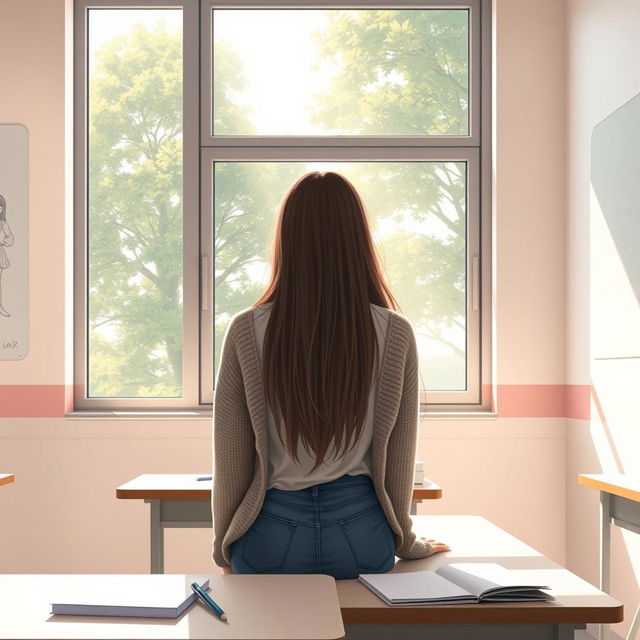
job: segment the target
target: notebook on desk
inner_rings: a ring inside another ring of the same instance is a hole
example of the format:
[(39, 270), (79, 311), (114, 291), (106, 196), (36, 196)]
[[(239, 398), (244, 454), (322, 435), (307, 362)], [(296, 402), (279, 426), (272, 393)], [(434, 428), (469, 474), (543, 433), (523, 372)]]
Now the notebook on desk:
[(183, 575), (159, 574), (125, 575), (116, 583), (112, 580), (97, 583), (93, 581), (90, 588), (86, 588), (76, 579), (73, 587), (62, 589), (55, 595), (55, 601), (51, 605), (51, 614), (68, 615), (144, 617), (163, 618), (178, 618), (197, 598), (191, 587), (191, 582), (195, 581), (206, 591), (209, 587), (209, 580), (201, 576), (188, 581)]
[(548, 586), (527, 584), (517, 570), (510, 570), (496, 563), (452, 563), (441, 566), (435, 571), (371, 574), (361, 574), (358, 579), (389, 605), (416, 604), (470, 604), (488, 602), (504, 602), (548, 600), (555, 600), (552, 595), (545, 593), (540, 589), (552, 589)]

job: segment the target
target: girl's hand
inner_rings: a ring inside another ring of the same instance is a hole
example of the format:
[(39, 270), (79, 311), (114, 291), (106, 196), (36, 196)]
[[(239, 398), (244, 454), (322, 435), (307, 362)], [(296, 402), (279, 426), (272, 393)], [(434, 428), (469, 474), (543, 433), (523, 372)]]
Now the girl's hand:
[(438, 542), (433, 539), (426, 539), (423, 535), (419, 539), (424, 542), (428, 542), (431, 547), (431, 553), (428, 555), (433, 555), (437, 553), (446, 552), (451, 550), (447, 544), (442, 542)]
[(228, 575), (233, 574), (231, 567), (223, 567), (223, 574), (227, 574)]

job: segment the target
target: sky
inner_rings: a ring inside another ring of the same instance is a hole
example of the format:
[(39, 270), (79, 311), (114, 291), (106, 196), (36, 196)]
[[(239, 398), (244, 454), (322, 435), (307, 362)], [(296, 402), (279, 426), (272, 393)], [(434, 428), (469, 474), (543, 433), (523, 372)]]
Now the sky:
[[(253, 120), (259, 132), (283, 133), (283, 127), (296, 132), (309, 128), (304, 107), (312, 91), (323, 90), (335, 70), (331, 65), (323, 65), (311, 76), (310, 65), (316, 61), (315, 46), (309, 36), (310, 31), (320, 29), (326, 22), (324, 11), (258, 10), (217, 10), (213, 37), (223, 39), (241, 54), (247, 84), (245, 90), (236, 97), (242, 105), (260, 105), (260, 109), (253, 112)], [(97, 49), (117, 35), (130, 33), (134, 23), (141, 22), (151, 29), (158, 18), (163, 17), (170, 32), (182, 32), (182, 13), (180, 9), (89, 9), (89, 55), (91, 64)], [(288, 104), (286, 119), (282, 117), (282, 102)]]
[[(321, 61), (311, 36), (314, 31), (322, 30), (328, 21), (325, 10), (216, 10), (214, 14), (214, 41), (227, 43), (240, 53), (243, 63), (243, 72), (247, 82), (244, 91), (237, 96), (239, 103), (246, 106), (261, 105), (259, 110), (253, 109), (252, 118), (258, 133), (273, 135), (309, 134), (313, 126), (308, 120), (306, 109), (312, 94), (329, 89), (331, 76), (337, 72), (333, 64)], [(311, 68), (314, 64), (318, 65), (317, 71)]]

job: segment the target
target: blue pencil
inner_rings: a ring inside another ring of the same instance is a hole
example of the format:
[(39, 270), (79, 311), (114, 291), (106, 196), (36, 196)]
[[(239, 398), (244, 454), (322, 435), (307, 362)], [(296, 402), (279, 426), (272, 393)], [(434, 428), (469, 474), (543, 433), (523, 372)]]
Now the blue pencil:
[(227, 616), (222, 609), (198, 584), (194, 582), (191, 586), (193, 590), (197, 595), (212, 612), (223, 621), (227, 621)]

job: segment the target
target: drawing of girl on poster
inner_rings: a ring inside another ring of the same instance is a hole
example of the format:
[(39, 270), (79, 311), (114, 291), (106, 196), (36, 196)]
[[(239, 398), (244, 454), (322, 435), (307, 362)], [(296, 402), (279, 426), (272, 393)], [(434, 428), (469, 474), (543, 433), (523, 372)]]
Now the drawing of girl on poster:
[(2, 304), (2, 275), (5, 269), (9, 267), (10, 263), (4, 247), (12, 246), (14, 242), (14, 236), (10, 228), (6, 219), (6, 200), (0, 193), (0, 315), (7, 317), (11, 314), (6, 310)]

